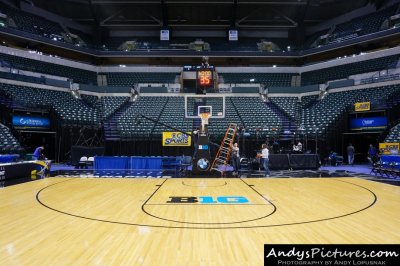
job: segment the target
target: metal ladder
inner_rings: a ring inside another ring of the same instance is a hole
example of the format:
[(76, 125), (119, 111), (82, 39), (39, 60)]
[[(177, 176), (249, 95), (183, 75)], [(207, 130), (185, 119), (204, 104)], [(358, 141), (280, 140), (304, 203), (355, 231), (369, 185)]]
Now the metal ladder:
[(218, 170), (219, 165), (224, 165), (224, 163), (229, 161), (230, 157), (231, 148), (233, 144), (237, 129), (237, 124), (231, 123), (230, 123), (223, 139), (220, 146), (215, 158), (210, 169), (211, 170)]

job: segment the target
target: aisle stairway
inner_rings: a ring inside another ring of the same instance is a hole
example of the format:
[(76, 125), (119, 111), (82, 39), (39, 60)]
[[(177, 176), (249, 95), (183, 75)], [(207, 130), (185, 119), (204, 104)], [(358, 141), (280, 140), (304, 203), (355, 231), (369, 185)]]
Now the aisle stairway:
[(124, 113), (128, 108), (132, 106), (133, 102), (127, 101), (129, 102), (126, 102), (117, 109), (108, 119), (103, 125), (105, 138), (107, 140), (120, 140), (121, 138), (119, 134), (118, 128), (117, 126), (119, 117), (124, 114)]
[(275, 103), (271, 102), (266, 102), (265, 104), (272, 110), (281, 121), (282, 126), (280, 131), (279, 134), (279, 140), (284, 141), (290, 140), (293, 139), (293, 135), (297, 130), (297, 125), (295, 121), (291, 118), (276, 105)]

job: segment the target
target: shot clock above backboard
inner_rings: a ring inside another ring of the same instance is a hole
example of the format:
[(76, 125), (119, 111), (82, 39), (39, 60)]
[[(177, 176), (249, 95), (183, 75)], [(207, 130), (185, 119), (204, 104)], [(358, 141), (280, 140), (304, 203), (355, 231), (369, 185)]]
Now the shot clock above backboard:
[(214, 87), (214, 73), (213, 69), (207, 68), (200, 68), (199, 70), (198, 68), (196, 73), (197, 79), (197, 83), (199, 87), (207, 88), (212, 87)]

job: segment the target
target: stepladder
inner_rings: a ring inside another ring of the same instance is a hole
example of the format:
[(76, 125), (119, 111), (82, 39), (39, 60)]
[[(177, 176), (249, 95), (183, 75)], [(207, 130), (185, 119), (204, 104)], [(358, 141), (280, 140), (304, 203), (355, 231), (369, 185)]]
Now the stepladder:
[(221, 167), (222, 166), (228, 164), (229, 161), (232, 148), (236, 134), (237, 128), (237, 124), (231, 123), (230, 123), (225, 134), (220, 146), (217, 152), (214, 160), (210, 169), (220, 171)]

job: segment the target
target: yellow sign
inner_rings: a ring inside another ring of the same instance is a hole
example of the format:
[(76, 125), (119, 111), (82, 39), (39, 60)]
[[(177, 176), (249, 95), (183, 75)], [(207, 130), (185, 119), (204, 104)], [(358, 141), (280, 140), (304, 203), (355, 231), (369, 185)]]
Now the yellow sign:
[(165, 146), (191, 146), (191, 136), (188, 135), (181, 132), (163, 132), (162, 141), (162, 145)]
[(370, 102), (361, 102), (359, 103), (355, 103), (355, 110), (356, 112), (363, 111), (369, 111), (371, 107), (370, 104)]
[(380, 154), (386, 154), (384, 155), (393, 154), (398, 154), (400, 149), (400, 143), (379, 143), (379, 148)]

